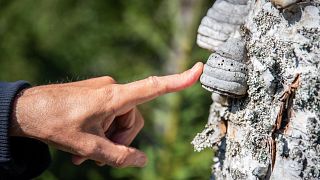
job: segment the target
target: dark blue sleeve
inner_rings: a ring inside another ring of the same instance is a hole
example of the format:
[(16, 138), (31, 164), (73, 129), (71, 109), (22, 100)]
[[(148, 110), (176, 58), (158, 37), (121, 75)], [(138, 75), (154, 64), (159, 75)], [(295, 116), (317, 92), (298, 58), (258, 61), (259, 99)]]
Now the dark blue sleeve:
[(12, 108), (15, 98), (20, 91), (26, 88), (30, 87), (29, 83), (22, 81), (18, 81), (13, 83), (0, 82), (0, 179), (30, 179), (39, 175), (49, 166), (51, 160), (50, 157), (49, 150), (47, 145), (37, 140), (33, 139), (18, 137), (9, 137), (9, 131)]

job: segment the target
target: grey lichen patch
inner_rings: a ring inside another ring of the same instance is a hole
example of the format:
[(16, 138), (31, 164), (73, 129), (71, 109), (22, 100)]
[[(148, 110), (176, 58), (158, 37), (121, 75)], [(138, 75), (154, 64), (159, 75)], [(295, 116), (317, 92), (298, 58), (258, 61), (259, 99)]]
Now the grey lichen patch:
[(315, 117), (308, 118), (307, 130), (308, 134), (308, 138), (309, 140), (305, 147), (309, 148), (305, 151), (307, 160), (306, 158), (307, 163), (304, 168), (304, 176), (302, 177), (309, 178), (320, 178), (320, 164), (319, 149), (318, 149), (320, 145), (320, 120), (319, 116)]
[(268, 31), (276, 25), (278, 25), (281, 20), (280, 16), (279, 15), (279, 11), (275, 10), (272, 6), (271, 3), (266, 3), (263, 8), (259, 9), (262, 10), (256, 14), (255, 17), (253, 17), (254, 24), (256, 25), (256, 32), (258, 32), (262, 35), (266, 34), (267, 32)]
[(234, 169), (230, 169), (230, 174), (233, 180), (234, 179), (243, 180), (247, 179), (247, 175), (246, 174), (241, 172), (242, 171), (238, 171), (240, 170), (236, 168)]
[(201, 133), (198, 133), (191, 143), (194, 147), (194, 150), (199, 152), (206, 148), (211, 148), (215, 145), (219, 143), (225, 135), (226, 134), (227, 124), (224, 123), (226, 123), (222, 118), (227, 110), (228, 109), (227, 104), (227, 99), (217, 94), (212, 94), (212, 98), (214, 101), (210, 108), (210, 115), (208, 119), (208, 123), (206, 125), (204, 129)]
[(246, 140), (244, 146), (245, 144), (245, 149), (247, 149), (251, 151), (252, 153), (253, 159), (257, 160), (258, 162), (263, 164), (267, 164), (270, 162), (270, 158), (269, 151), (264, 151), (269, 148), (269, 135), (264, 132), (258, 132), (254, 130), (249, 134), (249, 135)]
[(236, 142), (230, 142), (229, 148), (232, 150), (229, 152), (229, 155), (233, 157), (240, 153), (241, 153), (241, 148), (240, 143)]
[(306, 84), (302, 84), (301, 88), (297, 92), (297, 97), (294, 101), (294, 107), (297, 108), (302, 109), (306, 109), (319, 115), (320, 109), (320, 91), (319, 93), (320, 85), (320, 77), (319, 68), (317, 72), (311, 72), (305, 73), (303, 77), (302, 75), (303, 80), (305, 80)]
[(217, 126), (212, 124), (207, 124), (202, 132), (197, 134), (196, 136), (191, 143), (194, 145), (194, 150), (198, 152), (199, 152), (206, 148), (212, 148), (216, 143), (220, 142), (220, 135), (217, 133), (220, 133), (216, 130)]

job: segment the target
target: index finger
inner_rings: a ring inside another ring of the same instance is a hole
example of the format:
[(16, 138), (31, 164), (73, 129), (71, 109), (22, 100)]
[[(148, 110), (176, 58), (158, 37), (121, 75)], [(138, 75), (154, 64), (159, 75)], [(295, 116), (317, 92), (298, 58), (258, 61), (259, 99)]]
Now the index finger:
[(118, 103), (120, 107), (127, 106), (131, 107), (151, 100), (155, 98), (164, 94), (179, 91), (191, 86), (198, 80), (202, 72), (203, 66), (202, 62), (198, 62), (190, 69), (182, 73), (178, 74), (171, 75), (159, 77), (155, 76), (152, 76), (146, 79), (141, 80), (127, 84), (120, 85), (119, 92), (121, 95)]

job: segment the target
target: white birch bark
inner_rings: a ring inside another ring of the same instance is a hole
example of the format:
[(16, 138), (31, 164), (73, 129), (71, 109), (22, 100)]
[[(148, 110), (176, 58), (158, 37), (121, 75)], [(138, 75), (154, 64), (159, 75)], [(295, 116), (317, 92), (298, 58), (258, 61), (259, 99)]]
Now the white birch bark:
[(212, 179), (281, 179), (285, 180), (296, 179), (320, 179), (320, 41), (320, 1), (308, 1), (293, 5), (287, 8), (279, 10), (267, 0), (252, 1), (253, 7), (245, 23), (247, 49), (249, 58), (248, 95), (241, 99), (230, 99), (229, 106), (214, 102), (211, 107), (209, 120), (204, 131), (196, 136), (193, 142), (195, 149), (199, 151), (207, 147), (217, 148), (218, 155), (214, 159)]

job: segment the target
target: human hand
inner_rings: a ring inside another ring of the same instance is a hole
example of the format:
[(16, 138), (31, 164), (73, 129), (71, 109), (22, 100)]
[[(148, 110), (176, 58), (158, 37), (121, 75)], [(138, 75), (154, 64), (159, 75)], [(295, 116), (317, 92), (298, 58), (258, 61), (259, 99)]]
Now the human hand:
[(24, 90), (16, 100), (14, 106), (11, 124), (10, 133), (13, 136), (20, 136), (38, 139), (59, 149), (73, 154), (73, 163), (77, 164), (81, 164), (84, 160), (89, 159), (96, 161), (98, 165), (110, 165), (116, 167), (122, 167), (133, 166), (142, 167), (146, 164), (147, 158), (144, 153), (134, 148), (128, 147), (143, 126), (144, 120), (136, 106), (151, 100), (166, 93), (174, 92), (182, 90), (194, 84), (198, 80), (203, 68), (203, 63), (197, 63), (193, 68), (183, 73), (168, 76), (158, 77), (152, 76), (146, 79), (126, 84), (116, 84), (114, 80), (110, 77), (103, 77), (70, 83), (39, 86)]

